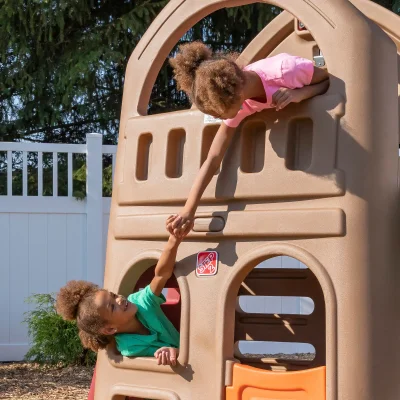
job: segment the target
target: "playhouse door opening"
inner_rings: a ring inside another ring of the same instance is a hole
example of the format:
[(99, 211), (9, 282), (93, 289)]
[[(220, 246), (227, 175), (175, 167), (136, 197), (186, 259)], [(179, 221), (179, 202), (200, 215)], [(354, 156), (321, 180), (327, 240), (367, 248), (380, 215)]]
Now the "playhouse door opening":
[(238, 292), (235, 317), (234, 356), (241, 364), (234, 364), (232, 386), (227, 387), (227, 400), (263, 399), (267, 400), (278, 399), (304, 400), (325, 399), (326, 394), (326, 329), (325, 304), (322, 289), (316, 277), (310, 269), (299, 261), (290, 257), (282, 256), (265, 260), (252, 270), (243, 281)]
[(244, 280), (239, 290), (237, 301), (235, 324), (235, 357), (239, 358), (242, 363), (259, 368), (273, 370), (301, 370), (325, 365), (325, 304), (322, 290), (318, 281), (312, 271), (299, 261), (291, 257), (283, 256), (269, 259), (261, 263), (250, 272)]

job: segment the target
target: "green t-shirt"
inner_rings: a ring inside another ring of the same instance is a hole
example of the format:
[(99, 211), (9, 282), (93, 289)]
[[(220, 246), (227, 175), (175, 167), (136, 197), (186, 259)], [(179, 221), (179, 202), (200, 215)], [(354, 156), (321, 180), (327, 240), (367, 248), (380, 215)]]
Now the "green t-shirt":
[(149, 331), (151, 335), (146, 335), (127, 333), (115, 334), (117, 348), (123, 356), (132, 356), (153, 357), (156, 350), (164, 346), (169, 347), (179, 348), (179, 333), (165, 315), (160, 307), (166, 300), (164, 295), (157, 296), (153, 294), (149, 285), (143, 289), (128, 296), (128, 300), (137, 306), (137, 318)]

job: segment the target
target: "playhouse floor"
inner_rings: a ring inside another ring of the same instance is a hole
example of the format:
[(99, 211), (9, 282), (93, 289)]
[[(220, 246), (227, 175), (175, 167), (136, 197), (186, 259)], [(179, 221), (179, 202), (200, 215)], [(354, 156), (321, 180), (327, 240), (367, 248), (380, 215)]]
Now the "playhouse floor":
[(41, 368), (34, 364), (18, 363), (0, 363), (0, 399), (27, 400), (86, 400), (90, 385), (93, 369), (89, 367), (47, 368)]

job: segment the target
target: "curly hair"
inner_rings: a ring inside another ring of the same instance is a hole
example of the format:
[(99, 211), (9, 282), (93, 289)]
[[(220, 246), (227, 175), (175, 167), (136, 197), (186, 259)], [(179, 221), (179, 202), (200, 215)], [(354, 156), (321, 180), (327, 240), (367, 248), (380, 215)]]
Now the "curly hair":
[(96, 285), (92, 283), (80, 280), (73, 280), (68, 282), (65, 286), (61, 288), (57, 296), (56, 305), (56, 311), (63, 319), (71, 321), (75, 319), (79, 330), (79, 336), (83, 346), (96, 352), (100, 349), (104, 349), (111, 340), (109, 336), (100, 334), (100, 330), (103, 326), (105, 322), (100, 316), (93, 304), (96, 293), (102, 290)]
[(194, 42), (181, 45), (176, 56), (169, 60), (174, 72), (174, 76), (177, 82), (178, 89), (186, 92), (191, 100), (197, 107), (201, 111), (207, 114), (218, 116), (222, 115), (240, 100), (245, 78), (245, 76), (242, 70), (235, 61), (237, 57), (237, 53), (218, 53), (214, 54), (207, 46), (200, 42)]

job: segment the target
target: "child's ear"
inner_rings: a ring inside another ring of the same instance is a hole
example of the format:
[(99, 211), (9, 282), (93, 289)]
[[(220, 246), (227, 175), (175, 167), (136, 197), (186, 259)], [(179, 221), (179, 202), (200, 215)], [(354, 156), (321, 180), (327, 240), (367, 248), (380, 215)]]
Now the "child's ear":
[(100, 329), (101, 334), (106, 335), (112, 335), (116, 333), (117, 333), (117, 329), (113, 327), (109, 326), (105, 326), (101, 328)]

